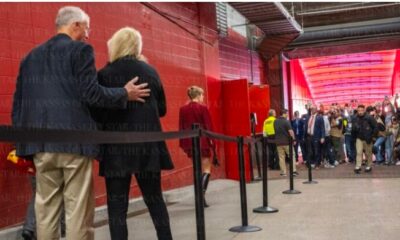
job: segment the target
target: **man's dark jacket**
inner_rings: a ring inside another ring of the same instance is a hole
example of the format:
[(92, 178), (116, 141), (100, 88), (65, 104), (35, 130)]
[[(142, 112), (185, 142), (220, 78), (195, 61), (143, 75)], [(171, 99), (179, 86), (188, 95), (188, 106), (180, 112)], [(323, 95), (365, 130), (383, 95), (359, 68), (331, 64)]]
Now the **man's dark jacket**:
[[(127, 104), (127, 91), (122, 88), (106, 88), (98, 85), (93, 48), (84, 42), (74, 41), (66, 34), (58, 34), (34, 49), (21, 61), (13, 103), (12, 116), (12, 124), (18, 127), (75, 130), (96, 130), (96, 123), (91, 117), (88, 106), (96, 106), (112, 108), (125, 108)], [(17, 156), (28, 156), (40, 152), (71, 153), (94, 157), (98, 152), (98, 146), (93, 144), (65, 143), (16, 143)]]
[(356, 138), (360, 139), (367, 142), (368, 144), (372, 143), (373, 137), (377, 136), (378, 130), (379, 132), (378, 126), (376, 121), (372, 116), (367, 113), (366, 113), (362, 116), (357, 115), (354, 119), (352, 126), (352, 135)]
[[(315, 121), (314, 126), (313, 136), (311, 136), (314, 141), (321, 140), (319, 139), (325, 138), (326, 135), (325, 130), (324, 120), (322, 116), (319, 114), (318, 114), (314, 117), (316, 117)], [(310, 136), (308, 134), (308, 125), (310, 124), (311, 116), (308, 116), (307, 120), (305, 123), (305, 132), (306, 136)]]

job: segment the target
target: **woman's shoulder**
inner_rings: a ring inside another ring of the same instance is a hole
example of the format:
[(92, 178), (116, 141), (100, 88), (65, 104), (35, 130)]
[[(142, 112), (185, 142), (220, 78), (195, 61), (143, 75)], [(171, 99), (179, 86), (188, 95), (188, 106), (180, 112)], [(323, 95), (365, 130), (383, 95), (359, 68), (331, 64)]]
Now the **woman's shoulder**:
[(107, 62), (99, 71), (98, 69), (98, 74), (104, 75), (112, 69), (110, 67), (111, 63)]
[(135, 60), (135, 64), (142, 69), (143, 69), (146, 74), (155, 77), (159, 77), (157, 70), (150, 64), (142, 60)]

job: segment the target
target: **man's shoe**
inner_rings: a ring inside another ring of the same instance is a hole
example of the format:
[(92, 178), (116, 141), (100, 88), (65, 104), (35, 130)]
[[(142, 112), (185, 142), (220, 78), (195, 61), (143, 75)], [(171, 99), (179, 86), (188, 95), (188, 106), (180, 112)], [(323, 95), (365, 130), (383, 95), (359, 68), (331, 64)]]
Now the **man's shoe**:
[(334, 163), (334, 166), (338, 166), (339, 164), (340, 163), (336, 160)]
[(323, 166), (326, 168), (335, 168), (335, 165), (332, 165), (328, 163)]
[(354, 168), (354, 173), (356, 174), (360, 174), (361, 173), (361, 169), (356, 168), (355, 170)]
[(294, 177), (298, 176), (300, 174), (296, 171), (294, 171), (293, 174)]
[(285, 177), (288, 175), (285, 173), (280, 173), (280, 176)]
[(364, 171), (365, 172), (367, 173), (372, 171), (372, 168), (370, 167), (366, 167)]
[(21, 234), (23, 239), (26, 240), (35, 240), (36, 238), (34, 232), (30, 230), (25, 229), (21, 232), (23, 233)]

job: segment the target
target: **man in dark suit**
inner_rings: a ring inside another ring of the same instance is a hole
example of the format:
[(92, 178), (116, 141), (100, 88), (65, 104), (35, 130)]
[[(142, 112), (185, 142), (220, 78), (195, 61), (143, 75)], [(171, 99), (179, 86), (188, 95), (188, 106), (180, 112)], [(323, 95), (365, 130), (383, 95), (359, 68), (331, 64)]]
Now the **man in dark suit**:
[(308, 153), (308, 160), (312, 168), (321, 165), (321, 147), (325, 140), (325, 130), (323, 116), (319, 115), (315, 106), (311, 107), (311, 114), (307, 120), (305, 131), (307, 135), (307, 146), (309, 150)]
[(298, 152), (300, 146), (300, 148), (302, 153), (303, 161), (306, 161), (305, 140), (305, 132), (304, 134), (305, 126), (305, 122), (303, 118), (300, 118), (300, 116), (299, 111), (295, 111), (294, 114), (294, 118), (291, 122), (291, 125), (295, 135), (296, 139), (294, 147), (295, 153), (296, 162), (298, 162)]
[[(13, 104), (12, 121), (14, 126), (28, 128), (64, 129), (71, 130), (96, 130), (96, 124), (89, 114), (89, 106), (96, 106), (112, 108), (125, 108), (128, 100), (144, 101), (143, 97), (149, 96), (149, 91), (146, 84), (134, 86), (134, 81), (130, 81), (122, 88), (106, 88), (99, 85), (97, 81), (97, 75), (94, 60), (93, 47), (83, 42), (88, 38), (89, 26), (89, 16), (78, 7), (64, 7), (59, 10), (56, 20), (57, 34), (46, 42), (32, 50), (21, 62)], [(33, 157), (36, 169), (37, 185), (35, 205), (35, 210), (37, 221), (37, 239), (59, 239), (59, 233), (58, 229), (62, 203), (65, 207), (67, 231), (66, 235), (67, 239), (94, 239), (93, 230), (94, 202), (92, 172), (92, 160), (98, 152), (98, 146), (91, 144), (67, 143), (20, 143), (16, 144), (17, 155)]]

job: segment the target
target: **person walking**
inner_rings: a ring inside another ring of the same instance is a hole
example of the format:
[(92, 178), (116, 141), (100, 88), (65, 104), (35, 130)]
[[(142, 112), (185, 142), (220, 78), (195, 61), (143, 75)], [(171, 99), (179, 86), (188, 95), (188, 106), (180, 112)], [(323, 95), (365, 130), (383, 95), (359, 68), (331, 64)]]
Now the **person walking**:
[[(203, 104), (204, 100), (204, 90), (197, 86), (192, 86), (188, 88), (187, 93), (190, 101), (185, 105), (180, 108), (179, 113), (179, 130), (185, 130), (192, 129), (192, 124), (199, 124), (200, 128), (211, 131), (213, 130), (213, 127), (210, 114), (208, 108)], [(209, 207), (209, 206), (205, 198), (206, 193), (211, 174), (211, 152), (215, 147), (214, 142), (210, 139), (206, 137), (202, 137), (200, 141), (200, 150), (202, 165), (203, 174), (202, 175), (202, 186), (204, 197), (204, 207)], [(189, 158), (192, 158), (192, 143), (191, 139), (180, 139), (179, 144), (180, 148), (182, 148)]]
[[(60, 129), (69, 130), (97, 130), (96, 123), (90, 115), (89, 106), (99, 106), (113, 108), (125, 108), (129, 100), (143, 101), (149, 94), (146, 84), (134, 85), (135, 80), (129, 81), (125, 86), (118, 88), (104, 88), (98, 84), (94, 58), (93, 48), (85, 42), (89, 38), (90, 22), (89, 16), (81, 9), (77, 7), (66, 6), (59, 9), (55, 22), (57, 34), (44, 43), (33, 49), (21, 62), (14, 96), (12, 112), (12, 126), (23, 128)], [(32, 157), (36, 168), (36, 189), (35, 210), (37, 225), (37, 238), (41, 240), (59, 239), (59, 221), (63, 202), (65, 207), (66, 219), (66, 240), (90, 240), (94, 238), (93, 230), (94, 202), (92, 170), (92, 161), (99, 151), (98, 145), (92, 144), (39, 142), (41, 143), (16, 143), (16, 152), (19, 157)]]
[(357, 151), (356, 165), (354, 171), (356, 174), (360, 174), (361, 170), (363, 152), (365, 152), (366, 157), (367, 161), (367, 164), (365, 168), (365, 172), (371, 172), (372, 168), (372, 141), (373, 137), (377, 135), (378, 131), (377, 123), (374, 118), (370, 114), (366, 114), (366, 110), (364, 105), (359, 105), (357, 108), (357, 116), (354, 120), (352, 131), (353, 136), (355, 136), (356, 140), (356, 153)]

